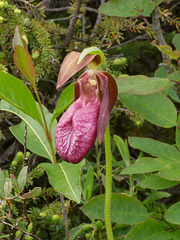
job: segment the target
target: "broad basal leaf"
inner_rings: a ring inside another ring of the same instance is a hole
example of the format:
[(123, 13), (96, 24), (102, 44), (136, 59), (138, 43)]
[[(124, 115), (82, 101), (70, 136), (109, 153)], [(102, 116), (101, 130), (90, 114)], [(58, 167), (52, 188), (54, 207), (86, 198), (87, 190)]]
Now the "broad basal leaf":
[[(113, 193), (112, 192), (111, 211), (111, 220), (114, 222), (121, 224), (133, 224), (141, 222), (145, 220), (148, 216), (146, 209), (141, 202), (136, 199), (125, 194)], [(82, 205), (81, 209), (84, 213), (86, 215), (90, 218), (96, 219), (100, 219), (104, 220), (104, 211), (105, 195), (100, 195), (98, 196), (93, 198), (87, 203), (83, 206)]]
[(38, 110), (36, 103), (30, 91), (27, 86), (18, 79), (6, 73), (0, 71), (0, 98), (3, 99), (12, 105), (30, 116), (41, 124), (42, 124), (41, 116), (39, 111)]
[(63, 194), (68, 198), (79, 203), (80, 203), (81, 195), (80, 179), (81, 173), (81, 169), (84, 164), (84, 161), (82, 161), (78, 164), (73, 164), (65, 162), (58, 164), (43, 163), (39, 164), (39, 167), (43, 167), (45, 170), (48, 176), (50, 184), (54, 187), (55, 190)]
[[(8, 111), (13, 113), (20, 117), (23, 121), (23, 122), (15, 126), (11, 127), (10, 128), (10, 129), (13, 134), (18, 140), (22, 144), (24, 145), (25, 124), (27, 124), (27, 139), (26, 143), (27, 145), (27, 149), (38, 155), (42, 156), (52, 161), (54, 161), (53, 160), (50, 147), (45, 135), (44, 131), (40, 124), (29, 116), (13, 106), (2, 100), (1, 103), (1, 110)], [(55, 137), (55, 133), (57, 122), (55, 121), (52, 126), (51, 131), (53, 142), (54, 148), (55, 150), (55, 145), (54, 141)], [(44, 109), (45, 115), (47, 122), (48, 126), (49, 126), (52, 116), (44, 106)]]

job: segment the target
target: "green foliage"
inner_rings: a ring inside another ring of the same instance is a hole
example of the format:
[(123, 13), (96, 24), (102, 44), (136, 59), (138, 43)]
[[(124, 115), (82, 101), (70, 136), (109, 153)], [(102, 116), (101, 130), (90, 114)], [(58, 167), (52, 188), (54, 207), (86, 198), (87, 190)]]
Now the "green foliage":
[[(23, 146), (29, 150), (24, 159), (24, 152), (16, 150), (14, 156), (8, 158), (11, 162), (8, 170), (0, 170), (0, 238), (18, 238), (25, 232), (23, 239), (32, 239), (30, 233), (42, 239), (65, 239), (65, 226), (62, 212), (63, 208), (59, 198), (59, 192), (65, 195), (65, 205), (70, 231), (70, 239), (107, 239), (104, 212), (106, 186), (105, 157), (103, 146), (95, 145), (96, 154), (89, 153), (84, 168), (85, 160), (76, 166), (59, 160), (58, 164), (47, 163), (48, 159), (53, 162), (55, 157), (54, 136), (57, 123), (55, 119), (67, 108), (74, 98), (74, 83), (70, 84), (63, 92), (58, 101), (56, 97), (52, 99), (55, 89), (45, 84), (41, 84), (41, 80), (56, 81), (59, 65), (65, 54), (73, 50), (81, 51), (86, 47), (93, 46), (93, 53), (97, 53), (95, 45), (102, 49), (101, 56), (105, 66), (105, 55), (107, 59), (107, 65), (117, 82), (119, 95), (118, 100), (110, 118), (111, 132), (115, 134), (110, 140), (113, 154), (109, 152), (112, 159), (112, 189), (111, 216), (114, 238), (127, 240), (146, 239), (159, 240), (171, 239), (175, 240), (180, 238), (179, 223), (180, 204), (174, 192), (179, 191), (180, 175), (180, 150), (179, 86), (179, 68), (178, 63), (180, 55), (179, 34), (175, 34), (179, 27), (179, 18), (171, 12), (177, 10), (168, 6), (174, 3), (165, 1), (159, 6), (159, 16), (164, 25), (163, 32), (168, 45), (158, 45), (154, 42), (150, 46), (151, 38), (155, 37), (150, 17), (156, 3), (137, 0), (127, 1), (123, 0), (124, 4), (116, 6), (118, 1), (112, 0), (101, 6), (100, 11), (110, 15), (98, 16), (96, 24), (94, 18), (98, 11), (93, 12), (93, 21), (88, 13), (88, 0), (82, 3), (74, 30), (74, 34), (69, 45), (64, 47), (65, 38), (68, 33), (68, 22), (57, 22), (43, 17), (46, 12), (39, 8), (39, 4), (35, 1), (28, 2), (26, 6), (31, 13), (21, 10), (11, 1), (0, 1), (0, 95), (1, 99), (0, 108), (3, 112), (10, 112), (18, 116), (21, 120), (20, 124), (10, 127), (10, 131)], [(32, 74), (32, 69), (24, 63), (25, 51), (18, 47), (16, 63), (20, 61), (19, 67), (25, 76), (22, 76), (13, 63), (12, 52), (12, 40), (17, 24), (22, 32), (22, 38), (26, 43), (31, 56), (36, 75), (38, 86), (28, 86), (25, 77), (28, 70)], [(157, 67), (161, 61), (161, 52), (165, 53), (171, 57), (174, 71), (170, 75), (164, 66)], [(76, 2), (72, 1), (68, 11), (64, 13), (56, 13), (58, 17), (72, 16), (75, 9)], [(37, 89), (40, 93), (42, 101), (36, 102), (34, 98)], [(1, 144), (4, 140), (4, 124), (0, 132)], [(8, 225), (18, 226), (18, 232)], [(90, 52), (83, 52), (82, 57)], [(54, 112), (52, 108), (56, 101)], [(43, 90), (47, 95), (43, 96)]]
[(38, 80), (46, 75), (47, 76), (52, 70), (53, 72), (55, 65), (51, 63), (54, 61), (57, 63), (56, 56), (54, 49), (53, 49), (49, 32), (48, 33), (49, 24), (44, 21), (40, 21), (37, 18), (33, 19), (31, 15), (24, 12), (19, 9), (14, 5), (12, 5), (12, 1), (5, 1), (4, 6), (0, 8), (0, 16), (4, 17), (1, 24), (0, 41), (0, 47), (1, 51), (0, 56), (0, 70), (7, 71), (15, 76), (24, 79), (21, 74), (17, 74), (17, 70), (13, 63), (12, 58), (9, 58), (10, 54), (13, 51), (11, 46), (13, 33), (14, 35), (15, 27), (18, 25), (22, 33), (22, 37), (26, 40), (29, 49), (31, 53), (33, 53), (38, 50), (40, 57), (36, 59), (34, 59), (34, 63), (36, 72), (36, 76), (37, 80)]

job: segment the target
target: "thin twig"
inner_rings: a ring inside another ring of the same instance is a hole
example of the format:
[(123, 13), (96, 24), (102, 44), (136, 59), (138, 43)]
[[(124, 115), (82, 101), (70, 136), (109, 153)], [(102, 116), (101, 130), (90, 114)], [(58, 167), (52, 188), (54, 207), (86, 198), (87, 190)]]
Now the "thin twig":
[(2, 223), (9, 226), (13, 229), (19, 230), (20, 231), (26, 235), (31, 236), (38, 240), (44, 240), (38, 237), (33, 234), (27, 232), (19, 228), (18, 227), (11, 224), (2, 220), (0, 220), (0, 223)]
[(23, 167), (27, 165), (26, 162), (26, 144), (27, 130), (27, 124), (25, 124), (25, 128), (24, 139), (24, 158)]
[(67, 7), (55, 8), (44, 8), (44, 11), (47, 12), (59, 12), (67, 10), (71, 7), (68, 6)]
[(144, 34), (145, 35), (141, 35), (134, 38), (126, 41), (117, 45), (112, 46), (108, 48), (107, 47), (107, 51), (111, 50), (124, 45), (131, 43), (135, 41), (140, 40), (149, 39), (149, 37), (148, 36)]
[(69, 24), (66, 37), (65, 40), (65, 47), (69, 46), (70, 43), (73, 35), (74, 35), (74, 28), (77, 20), (77, 16), (79, 13), (79, 12), (81, 5), (81, 0), (76, 0), (74, 10)]
[[(167, 45), (167, 44), (162, 33), (161, 24), (160, 25), (159, 14), (159, 9), (157, 3), (157, 1), (155, 0), (151, 0), (156, 3), (156, 5), (152, 13), (152, 19), (153, 31), (155, 35), (155, 37), (156, 37), (159, 44), (160, 45)], [(169, 73), (172, 73), (173, 71), (173, 70), (170, 58), (169, 56), (163, 53), (162, 52), (163, 63)]]
[(60, 197), (62, 209), (62, 211), (64, 219), (66, 234), (66, 240), (69, 240), (69, 230), (68, 223), (67, 214), (64, 201), (64, 195), (60, 193)]

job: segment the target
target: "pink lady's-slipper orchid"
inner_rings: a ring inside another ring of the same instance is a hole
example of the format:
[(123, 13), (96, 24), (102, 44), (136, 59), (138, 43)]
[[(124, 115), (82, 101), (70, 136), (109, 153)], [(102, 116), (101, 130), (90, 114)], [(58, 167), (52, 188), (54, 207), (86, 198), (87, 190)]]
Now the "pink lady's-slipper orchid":
[(75, 97), (74, 101), (62, 116), (59, 121), (56, 129), (55, 140), (57, 152), (62, 159), (75, 164), (80, 162), (83, 159), (94, 144), (96, 136), (100, 145), (102, 141), (109, 118), (109, 115), (117, 99), (117, 86), (113, 77), (105, 71), (101, 70), (101, 69), (106, 67), (105, 57), (101, 51), (95, 47), (86, 49), (81, 53), (73, 51), (65, 57), (61, 66), (58, 78), (57, 88), (61, 87), (67, 80), (84, 67), (87, 66), (88, 68), (77, 80), (75, 84)]

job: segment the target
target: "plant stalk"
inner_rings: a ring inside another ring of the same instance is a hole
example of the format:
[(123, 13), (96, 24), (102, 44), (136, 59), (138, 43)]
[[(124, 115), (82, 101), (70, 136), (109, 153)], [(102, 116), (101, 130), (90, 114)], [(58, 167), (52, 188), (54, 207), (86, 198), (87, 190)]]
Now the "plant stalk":
[(54, 149), (53, 145), (52, 140), (51, 132), (48, 129), (46, 120), (43, 109), (40, 98), (39, 99), (39, 94), (38, 94), (36, 86), (35, 85), (34, 89), (37, 100), (39, 104), (43, 120), (45, 129), (44, 129), (46, 137), (46, 139), (47, 139), (50, 146), (51, 151), (52, 155), (52, 163), (57, 163), (57, 162)]
[(106, 184), (105, 201), (105, 222), (107, 237), (108, 240), (114, 240), (113, 235), (111, 223), (111, 199), (112, 183), (111, 178), (112, 164), (111, 166), (112, 160), (111, 149), (110, 140), (109, 123), (108, 124), (105, 133), (105, 146), (106, 164)]

